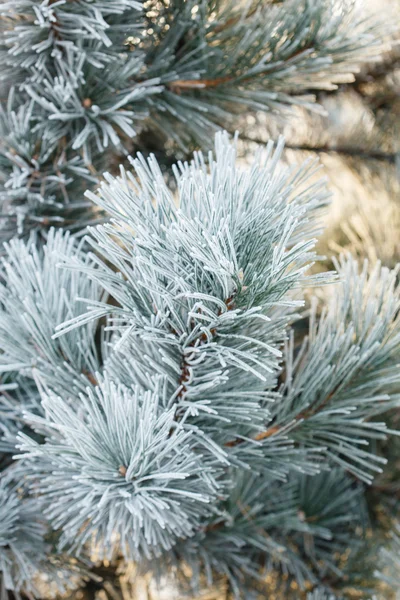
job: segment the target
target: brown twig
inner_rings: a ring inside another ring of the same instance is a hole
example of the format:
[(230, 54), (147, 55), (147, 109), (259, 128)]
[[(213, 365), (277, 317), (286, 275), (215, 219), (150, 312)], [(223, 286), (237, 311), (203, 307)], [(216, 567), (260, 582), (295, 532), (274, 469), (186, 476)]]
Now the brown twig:
[[(179, 94), (186, 90), (194, 90), (198, 89), (214, 88), (225, 83), (229, 83), (235, 81), (235, 75), (227, 76), (210, 79), (176, 80), (169, 83), (168, 88), (174, 93)], [(283, 59), (283, 60), (288, 62), (307, 51), (315, 49), (313, 45), (307, 44), (307, 45), (298, 49), (288, 56)], [(254, 78), (250, 75), (240, 80), (240, 83), (244, 83)], [(270, 69), (266, 68), (265, 71), (261, 71), (258, 76), (266, 74)]]
[[(309, 418), (315, 415), (321, 411), (327, 405), (339, 388), (340, 384), (332, 391), (328, 395), (318, 407), (312, 408), (311, 407), (297, 415), (294, 419), (295, 422), (301, 421)], [(274, 425), (264, 431), (259, 433), (251, 439), (255, 441), (261, 441), (270, 437), (280, 432), (285, 426), (283, 425)], [(245, 440), (241, 438), (236, 439), (225, 443), (225, 447), (234, 447), (244, 442)]]
[(209, 88), (213, 88), (217, 87), (222, 84), (228, 82), (233, 79), (227, 76), (213, 79), (208, 79), (200, 80), (202, 79), (184, 80), (176, 80), (168, 84), (168, 88), (174, 93), (179, 94), (186, 90), (200, 89)]
[[(189, 381), (190, 369), (189, 365), (184, 355), (183, 354), (181, 365), (181, 371), (179, 379), (179, 385), (181, 388), (177, 395), (175, 399), (175, 404), (178, 404), (180, 400), (187, 391), (186, 385)], [(194, 348), (197, 341), (202, 345), (208, 341), (208, 336), (203, 332), (190, 346)], [(234, 308), (234, 303), (235, 293), (225, 300), (225, 304), (228, 312)], [(217, 333), (217, 328), (215, 327), (210, 329), (211, 336), (215, 337)], [(178, 405), (175, 414), (175, 421), (179, 420), (177, 412), (179, 407)], [(223, 313), (220, 309), (217, 316), (219, 316)], [(172, 433), (173, 429), (171, 429), (170, 436)]]
[[(387, 162), (391, 164), (395, 164), (397, 157), (397, 153), (389, 153), (377, 150), (366, 151), (356, 147), (347, 146), (330, 146), (324, 145), (318, 146), (314, 146), (306, 144), (297, 144), (285, 143), (285, 148), (290, 150), (311, 152), (319, 154), (323, 153), (332, 154), (337, 154), (349, 157)], [(263, 145), (267, 142), (247, 136), (241, 136), (241, 139), (246, 141)]]
[(97, 386), (98, 384), (98, 382), (94, 374), (84, 370), (82, 373), (89, 381), (92, 385)]

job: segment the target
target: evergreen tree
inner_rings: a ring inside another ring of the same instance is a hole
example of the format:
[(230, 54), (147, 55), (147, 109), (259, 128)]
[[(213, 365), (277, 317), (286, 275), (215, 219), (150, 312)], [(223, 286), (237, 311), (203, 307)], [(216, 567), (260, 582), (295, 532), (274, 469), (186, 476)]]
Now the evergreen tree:
[[(238, 162), (236, 144), (226, 133), (216, 133), (214, 151), (210, 141), (221, 126), (232, 130), (249, 111), (284, 110), (294, 104), (318, 110), (312, 94), (350, 79), (361, 61), (373, 58), (381, 49), (379, 26), (369, 24), (350, 4), (336, 0), (287, 0), (244, 3), (194, 0), (15, 0), (1, 4), (2, 107), (0, 160), (1, 190), (0, 374), (0, 579), (2, 595), (49, 597), (99, 585), (132, 562), (153, 576), (174, 575), (179, 594), (223, 587), (234, 598), (269, 597), (272, 578), (283, 596), (314, 600), (346, 598), (352, 589), (367, 599), (382, 586), (399, 586), (390, 569), (397, 564), (396, 546), (382, 551), (382, 565), (370, 568), (373, 551), (369, 485), (386, 464), (380, 448), (392, 431), (384, 420), (400, 401), (400, 291), (397, 268), (360, 265), (348, 254), (335, 263), (335, 272), (311, 273), (310, 268), (319, 258), (314, 248), (329, 195), (313, 161), (296, 168), (282, 165), (283, 140), (269, 144), (246, 165)], [(201, 144), (206, 153), (189, 153)]]

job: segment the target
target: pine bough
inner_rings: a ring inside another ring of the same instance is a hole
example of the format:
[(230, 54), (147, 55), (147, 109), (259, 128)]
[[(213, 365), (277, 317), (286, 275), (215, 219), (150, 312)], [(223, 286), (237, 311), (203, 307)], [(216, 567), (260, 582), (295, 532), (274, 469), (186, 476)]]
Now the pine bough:
[(0, 7), (0, 86), (2, 99), (0, 113), (0, 237), (2, 241), (37, 230), (43, 233), (52, 225), (78, 230), (103, 218), (89, 202), (82, 202), (83, 192), (119, 156), (125, 156), (133, 148), (145, 151), (157, 149), (162, 155), (171, 150), (171, 141), (183, 154), (195, 144), (207, 146), (220, 125), (231, 128), (234, 116), (256, 110), (280, 110), (293, 104), (316, 108), (315, 91), (334, 89), (338, 83), (350, 81), (361, 62), (375, 58), (382, 48), (380, 25), (365, 22), (361, 10), (354, 9), (352, 0), (253, 0), (247, 2), (207, 0), (2, 0)]
[[(279, 163), (283, 143), (269, 144), (246, 169), (237, 163), (235, 146), (225, 134), (217, 134), (214, 154), (195, 154), (192, 162), (174, 166), (175, 186), (169, 187), (154, 157), (133, 159), (133, 173), (121, 169), (119, 177), (107, 175), (98, 192), (86, 194), (110, 218), (79, 241), (66, 232), (51, 230), (43, 247), (33, 235), (29, 241), (13, 240), (6, 247), (2, 262), (0, 337), (3, 394), (1, 403), (0, 570), (3, 589), (40, 594), (44, 574), (61, 592), (69, 581), (81, 585), (94, 557), (135, 562), (154, 573), (175, 572), (180, 584), (198, 589), (226, 578), (231, 592), (238, 599), (264, 589), (270, 573), (277, 573), (288, 598), (294, 585), (310, 591), (309, 599), (346, 597), (347, 567), (363, 546), (368, 522), (364, 489), (384, 463), (375, 446), (390, 433), (380, 415), (399, 405), (400, 295), (397, 270), (360, 268), (347, 256), (337, 266), (340, 280), (304, 313), (304, 293), (313, 286), (332, 283), (333, 274), (309, 275), (309, 267), (317, 258), (314, 249), (327, 196), (323, 182), (317, 181), (315, 162), (292, 169)], [(301, 329), (306, 321), (310, 331), (305, 337)]]

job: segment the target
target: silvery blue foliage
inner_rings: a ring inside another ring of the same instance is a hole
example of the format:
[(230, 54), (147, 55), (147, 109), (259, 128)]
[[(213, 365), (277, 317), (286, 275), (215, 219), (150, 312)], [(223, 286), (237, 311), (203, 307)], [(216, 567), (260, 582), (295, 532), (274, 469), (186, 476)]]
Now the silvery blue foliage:
[(110, 218), (78, 242), (68, 234), (52, 231), (40, 252), (32, 242), (14, 241), (5, 247), (3, 262), (4, 289), (0, 325), (1, 360), (5, 374), (19, 372), (18, 389), (5, 390), (0, 409), (4, 415), (3, 452), (17, 448), (31, 494), (39, 490), (44, 515), (57, 534), (57, 548), (83, 558), (95, 551), (98, 557), (134, 559), (144, 568), (164, 571), (170, 568), (183, 580), (182, 561), (190, 565), (194, 590), (225, 576), (235, 597), (245, 597), (248, 590), (262, 589), (264, 578), (271, 571), (302, 588), (321, 585), (330, 593), (330, 581), (343, 577), (343, 555), (357, 556), (368, 521), (363, 488), (354, 478), (368, 482), (384, 462), (367, 443), (383, 438), (391, 431), (376, 417), (398, 405), (399, 377), (396, 367), (399, 336), (399, 289), (396, 270), (361, 268), (348, 256), (337, 265), (340, 281), (331, 285), (320, 310), (314, 301), (309, 312), (310, 334), (301, 344), (295, 343), (296, 328), (303, 318), (303, 288), (334, 282), (332, 274), (309, 275), (309, 265), (317, 258), (314, 248), (327, 195), (323, 183), (315, 179), (315, 162), (294, 169), (279, 162), (283, 144), (269, 144), (248, 166), (237, 163), (235, 142), (219, 133), (214, 154), (195, 154), (193, 161), (174, 166), (175, 185), (169, 188), (154, 157), (133, 159), (134, 172), (115, 177), (106, 174), (97, 194), (87, 193)]
[[(191, 567), (190, 587), (198, 589), (224, 577), (236, 598), (265, 594), (265, 577), (273, 571), (287, 586), (316, 587), (309, 599), (331, 599), (335, 583), (343, 577), (343, 554), (358, 552), (367, 520), (363, 488), (355, 479), (370, 483), (383, 464), (375, 445), (390, 432), (379, 416), (399, 404), (399, 293), (396, 271), (360, 269), (347, 257), (337, 267), (341, 279), (334, 296), (304, 314), (303, 289), (332, 282), (331, 274), (310, 275), (321, 216), (328, 199), (324, 185), (316, 179), (316, 163), (290, 168), (281, 166), (282, 141), (267, 146), (247, 168), (238, 164), (235, 147), (224, 133), (217, 136), (215, 154), (195, 154), (192, 162), (178, 161), (167, 184), (162, 165), (148, 152), (179, 148), (179, 157), (201, 142), (208, 151), (213, 132), (223, 124), (231, 128), (236, 114), (257, 110), (279, 110), (292, 104), (316, 108), (312, 91), (329, 90), (352, 77), (360, 62), (373, 59), (381, 47), (380, 24), (365, 22), (358, 6), (343, 0), (291, 0), (242, 3), (201, 0), (5, 0), (0, 7), (1, 106), (0, 115), (0, 239), (7, 242), (0, 252), (0, 591), (42, 597), (45, 578), (55, 594), (81, 583), (93, 553), (108, 560), (135, 560), (145, 569), (164, 572), (171, 566), (182, 581), (182, 560)], [(126, 158), (132, 148), (144, 151), (132, 161), (133, 173), (107, 174), (94, 192), (100, 173)], [(297, 335), (303, 318), (309, 321), (309, 337), (299, 344)], [(85, 226), (103, 223), (82, 236)], [(54, 225), (77, 233), (54, 231)]]
[(20, 481), (24, 478), (24, 470), (18, 465), (2, 473), (0, 483), (0, 597), (5, 600), (10, 597), (19, 596), (19, 592), (23, 591), (29, 597), (40, 597), (45, 589), (51, 589), (51, 595), (61, 595), (83, 584), (87, 577), (87, 571), (88, 563), (79, 563), (69, 555), (56, 554), (51, 540), (52, 536), (47, 522), (43, 516), (43, 503), (39, 498), (25, 497)]
[[(217, 509), (215, 504), (229, 493), (232, 475), (230, 469), (255, 467), (272, 479), (282, 477), (293, 467), (313, 473), (312, 457), (293, 447), (284, 432), (266, 445), (253, 438), (266, 427), (277, 378), (285, 329), (299, 301), (294, 290), (304, 283), (324, 282), (324, 277), (306, 277), (307, 263), (313, 259), (314, 234), (318, 227), (318, 212), (326, 201), (326, 192), (319, 182), (302, 192), (302, 188), (315, 167), (295, 171), (278, 167), (282, 143), (274, 154), (272, 143), (247, 171), (236, 166), (236, 152), (225, 134), (217, 137), (215, 160), (210, 156), (210, 166), (199, 153), (191, 165), (178, 165), (176, 172), (179, 199), (174, 198), (165, 183), (154, 159), (135, 161), (138, 182), (126, 173), (102, 186), (103, 208), (110, 211), (114, 221), (93, 231), (95, 253), (81, 253), (65, 235), (52, 233), (41, 256), (33, 254), (36, 268), (23, 271), (33, 261), (24, 242), (14, 242), (8, 251), (14, 258), (16, 245), (23, 260), (6, 268), (10, 290), (16, 290), (3, 315), (19, 309), (16, 299), (29, 292), (30, 272), (34, 274), (32, 290), (43, 303), (42, 291), (49, 286), (37, 287), (38, 273), (51, 275), (57, 299), (47, 293), (44, 315), (56, 311), (62, 324), (58, 334), (44, 337), (49, 345), (44, 368), (30, 363), (30, 339), (14, 331), (14, 339), (29, 356), (20, 368), (32, 367), (42, 394), (43, 416), (28, 415), (27, 422), (48, 440), (44, 444), (21, 437), (24, 454), (32, 459), (32, 478), (40, 477), (42, 494), (49, 499), (46, 513), (56, 529), (63, 529), (62, 540), (82, 548), (87, 540), (111, 553), (115, 544), (128, 555), (149, 557), (170, 548), (176, 540), (193, 535)], [(95, 323), (107, 316), (107, 337), (103, 344), (104, 367), (82, 363), (82, 345), (96, 329)], [(100, 387), (80, 394), (78, 398), (59, 385), (58, 363), (78, 378), (70, 387), (97, 381)], [(74, 308), (65, 302), (56, 277), (80, 286), (72, 296), (79, 299)], [(5, 369), (17, 368), (13, 355), (4, 353)], [(259, 238), (269, 262), (261, 261), (254, 240)], [(57, 261), (64, 260), (67, 264), (54, 273)], [(39, 316), (33, 320), (36, 329), (41, 322)], [(108, 261), (100, 261), (99, 250)], [(109, 305), (107, 293), (115, 299)]]
[[(57, 324), (66, 319), (75, 317), (85, 311), (85, 306), (75, 302), (76, 296), (81, 294), (95, 301), (100, 301), (103, 293), (97, 284), (91, 282), (79, 272), (68, 272), (57, 267), (61, 256), (71, 253), (77, 256), (83, 255), (82, 244), (78, 244), (71, 235), (53, 230), (49, 233), (47, 244), (42, 248), (36, 246), (34, 237), (27, 243), (17, 239), (4, 246), (4, 254), (1, 260), (2, 269), (1, 273), (0, 294), (1, 311), (0, 316), (0, 333), (2, 353), (0, 359), (0, 373), (17, 372), (32, 378), (33, 371), (45, 379), (59, 382), (54, 389), (67, 389), (70, 394), (73, 389), (85, 390), (88, 383), (88, 376), (100, 369), (99, 357), (95, 342), (95, 326), (90, 324), (72, 336), (66, 336), (61, 339), (53, 340), (52, 335)], [(13, 325), (10, 329), (10, 321)]]
[(318, 212), (328, 196), (319, 182), (303, 192), (301, 187), (316, 167), (292, 170), (277, 168), (282, 144), (274, 152), (271, 143), (264, 156), (259, 155), (247, 172), (236, 166), (236, 151), (223, 134), (217, 137), (215, 158), (210, 157), (209, 167), (200, 152), (191, 164), (178, 164), (175, 170), (178, 198), (170, 191), (154, 158), (147, 162), (140, 156), (133, 163), (137, 178), (123, 170), (119, 179), (107, 175), (99, 196), (89, 194), (112, 218), (110, 223), (92, 230), (90, 264), (82, 264), (76, 256), (68, 262), (68, 268), (85, 274), (116, 299), (114, 305), (84, 298), (90, 312), (57, 327), (61, 333), (108, 314), (114, 349), (105, 365), (106, 370), (128, 384), (146, 385), (152, 372), (165, 377), (168, 388), (168, 406), (174, 406), (177, 418), (213, 432), (213, 437), (221, 445), (236, 437), (245, 438), (264, 428), (278, 373), (285, 329), (298, 302), (290, 293), (301, 285), (324, 281), (324, 277), (306, 277), (307, 265), (315, 258), (313, 237), (318, 230)]
[(367, 262), (361, 269), (351, 257), (344, 257), (336, 265), (342, 280), (319, 315), (315, 303), (311, 310), (309, 334), (295, 355), (293, 337), (289, 339), (286, 352), (285, 381), (281, 390), (285, 401), (277, 406), (275, 424), (281, 426), (294, 420), (298, 423), (291, 434), (300, 442), (306, 445), (322, 444), (326, 456), (368, 483), (372, 481), (373, 473), (380, 472), (386, 460), (367, 448), (372, 440), (384, 439), (389, 432), (385, 423), (378, 420), (377, 416), (390, 409), (398, 406), (400, 375), (398, 367), (398, 359), (400, 348), (400, 289), (398, 285), (398, 269), (390, 270), (378, 264), (369, 272)]
[(70, 406), (69, 402), (50, 394), (43, 393), (44, 418), (32, 416), (30, 420), (44, 430), (51, 432), (51, 437), (43, 444), (24, 438), (24, 450), (37, 460), (35, 475), (40, 477), (41, 495), (49, 500), (46, 515), (57, 529), (63, 529), (62, 544), (73, 545), (79, 553), (88, 540), (95, 546), (100, 546), (100, 553), (111, 558), (116, 545), (128, 559), (146, 557), (170, 549), (176, 539), (190, 536), (212, 510), (220, 488), (218, 463), (210, 457), (205, 441), (196, 437), (192, 430), (174, 426), (174, 409), (162, 410), (162, 384), (152, 393), (117, 385), (105, 379), (95, 391), (88, 390), (87, 395), (81, 395), (79, 405)]
[(113, 41), (112, 37), (123, 28), (128, 32), (130, 19), (135, 19), (143, 4), (137, 0), (96, 0), (92, 2), (81, 0), (72, 5), (66, 0), (19, 0), (15, 2), (3, 1), (1, 10), (3, 15), (16, 19), (15, 27), (6, 31), (4, 41), (10, 55), (14, 60), (18, 60), (25, 69), (33, 66), (43, 68), (47, 61), (51, 61), (56, 47), (60, 54), (63, 43), (72, 44), (79, 44), (83, 39), (87, 42), (99, 42), (106, 47), (112, 46)]
[[(87, 222), (96, 220), (97, 216), (90, 213), (90, 204), (81, 201), (84, 187), (96, 180), (94, 167), (88, 163), (92, 148), (100, 148), (101, 154), (109, 141), (120, 146), (116, 130), (120, 127), (125, 128), (126, 135), (133, 135), (131, 111), (123, 109), (127, 101), (137, 96), (137, 91), (127, 87), (128, 83), (144, 62), (139, 56), (122, 58), (124, 37), (135, 32), (141, 19), (142, 3), (129, 0), (118, 2), (75, 2), (44, 0), (23, 0), (16, 2), (3, 2), (0, 8), (2, 20), (0, 43), (2, 62), (3, 95), (9, 98), (2, 108), (1, 121), (2, 140), (0, 149), (1, 183), (1, 235), (3, 239), (55, 225), (84, 227)], [(98, 153), (96, 166), (101, 168), (103, 157)], [(84, 146), (84, 158), (79, 152)]]
[[(183, 561), (190, 566), (190, 581), (185, 582), (188, 587), (200, 591), (205, 582), (210, 586), (216, 576), (227, 576), (234, 591), (238, 597), (246, 597), (247, 590), (254, 586), (254, 579), (259, 582), (258, 589), (262, 593), (264, 579), (271, 573), (278, 573), (298, 582), (300, 587), (329, 580), (329, 575), (340, 573), (340, 568), (333, 554), (346, 552), (352, 555), (360, 548), (360, 538), (356, 535), (357, 527), (363, 527), (366, 521), (365, 506), (362, 488), (338, 468), (315, 476), (293, 475), (285, 482), (272, 482), (267, 478), (243, 472), (238, 476), (229, 497), (220, 507), (220, 512), (208, 527), (189, 539), (175, 545), (172, 552), (163, 555), (159, 561), (160, 569), (165, 571), (165, 562), (180, 573), (179, 566)], [(290, 593), (283, 580), (281, 592), (284, 598)]]
[[(80, 210), (81, 214), (90, 207), (88, 202), (73, 200), (74, 196), (82, 194), (84, 187), (95, 180), (81, 157), (77, 154), (72, 155), (70, 149), (57, 150), (57, 139), (42, 145), (43, 132), (32, 128), (32, 117), (35, 105), (31, 100), (18, 104), (13, 90), (9, 95), (7, 107), (0, 107), (0, 124), (1, 144), (0, 149), (1, 183), (0, 200), (2, 204), (2, 213), (0, 221), (2, 238), (6, 238), (16, 230), (20, 235), (38, 227), (38, 223), (46, 223), (56, 225), (72, 219), (75, 210)], [(91, 220), (95, 219), (95, 215), (91, 215)]]
[(27, 377), (21, 376), (17, 373), (11, 372), (3, 376), (0, 388), (0, 457), (2, 453), (9, 458), (15, 453), (16, 447), (17, 435), (25, 426), (24, 411), (30, 411), (34, 413), (42, 413), (40, 397), (37, 387), (34, 381)]
[(17, 590), (23, 586), (27, 586), (30, 592), (39, 562), (46, 559), (46, 545), (44, 541), (45, 526), (36, 520), (40, 511), (40, 505), (37, 500), (29, 499), (23, 501), (18, 497), (17, 486), (3, 477), (0, 481), (0, 585), (3, 590)]
[(121, 131), (129, 138), (136, 136), (135, 123), (140, 123), (147, 114), (147, 110), (143, 100), (148, 94), (158, 92), (157, 80), (150, 80), (133, 85), (126, 83), (137, 77), (143, 67), (142, 60), (134, 56), (127, 58), (117, 56), (110, 65), (103, 67), (100, 80), (97, 72), (84, 72), (85, 58), (71, 51), (66, 53), (63, 61), (54, 60), (54, 74), (45, 71), (42, 78), (36, 78), (26, 89), (28, 95), (42, 112), (42, 119), (36, 124), (35, 131), (44, 139), (56, 142), (66, 137), (71, 139), (71, 150), (78, 152), (82, 147), (84, 164), (89, 164), (92, 158), (92, 152), (102, 153), (113, 144), (117, 149), (121, 149)]
[(91, 213), (90, 204), (82, 202), (82, 190), (119, 156), (124, 155), (132, 148), (161, 150), (174, 144), (184, 152), (200, 143), (206, 148), (218, 126), (232, 127), (234, 116), (245, 111), (281, 109), (295, 103), (317, 109), (312, 91), (332, 89), (340, 82), (347, 82), (363, 61), (373, 59), (382, 46), (380, 24), (366, 22), (359, 7), (346, 0), (293, 0), (245, 3), (198, 0), (141, 1), (137, 0), (6, 0), (0, 6), (0, 42), (2, 103), (0, 157), (1, 238), (6, 240), (15, 235), (26, 235), (32, 228), (44, 232), (53, 224), (77, 230), (100, 217)]

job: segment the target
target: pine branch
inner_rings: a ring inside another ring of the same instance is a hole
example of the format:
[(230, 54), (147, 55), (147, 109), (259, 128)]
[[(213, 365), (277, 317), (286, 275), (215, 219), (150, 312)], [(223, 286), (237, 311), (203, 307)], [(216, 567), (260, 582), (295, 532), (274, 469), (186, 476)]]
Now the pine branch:
[[(370, 483), (383, 461), (372, 445), (391, 432), (377, 417), (399, 405), (400, 294), (395, 271), (358, 272), (352, 260), (342, 263), (343, 287), (318, 315), (312, 308), (309, 336), (295, 352), (292, 325), (303, 302), (303, 289), (331, 282), (331, 274), (309, 275), (308, 269), (317, 258), (315, 246), (328, 193), (314, 177), (317, 167), (310, 163), (294, 168), (281, 165), (282, 140), (259, 154), (249, 168), (236, 164), (236, 149), (225, 134), (217, 135), (215, 155), (197, 153), (191, 162), (173, 166), (173, 185), (154, 158), (136, 157), (133, 174), (107, 175), (97, 191), (81, 201), (83, 188), (97, 185), (97, 175), (140, 144), (146, 153), (152, 141), (159, 156), (179, 145), (183, 152), (201, 142), (208, 149), (212, 132), (246, 111), (280, 109), (296, 103), (311, 109), (314, 101), (305, 92), (335, 89), (382, 49), (381, 28), (335, 0), (274, 0), (238, 6), (234, 2), (103, 0), (80, 2), (57, 0), (7, 0), (2, 3), (2, 96), (7, 97), (0, 118), (0, 238), (8, 241), (1, 256), (0, 317), (0, 585), (16, 594), (41, 595), (35, 582), (46, 579), (60, 596), (87, 581), (87, 567), (104, 581), (88, 582), (87, 595), (116, 594), (114, 560), (137, 561), (144, 570), (173, 568), (180, 580), (189, 572), (192, 587), (222, 579), (229, 597), (265, 596), (265, 575), (273, 571), (288, 589), (323, 585), (313, 599), (326, 596), (324, 589), (342, 578), (343, 554), (358, 550), (367, 520), (362, 486), (354, 478)], [(48, 228), (57, 226), (77, 231), (102, 221), (83, 238)], [(94, 554), (110, 562), (110, 572), (93, 566), (88, 558)], [(320, 148), (315, 153), (333, 150), (355, 156), (359, 148)], [(372, 158), (394, 164), (396, 156), (377, 151)]]
[[(294, 422), (300, 422), (309, 418), (315, 415), (326, 407), (337, 390), (332, 391), (334, 392), (329, 393), (323, 401), (317, 408), (309, 409), (305, 411), (300, 413), (294, 417)], [(285, 429), (285, 425), (274, 425), (266, 430), (261, 432), (254, 436), (254, 440), (257, 442), (270, 438), (270, 437), (278, 434)], [(226, 443), (225, 445), (228, 447), (233, 447), (245, 441), (242, 439), (238, 439)]]
[[(188, 390), (187, 389), (186, 385), (190, 383), (190, 372), (191, 368), (186, 355), (183, 355), (181, 365), (181, 373), (178, 381), (180, 389), (175, 399), (175, 403), (178, 404), (181, 399), (183, 399)], [(218, 330), (217, 327), (211, 327), (208, 334), (204, 332), (200, 333), (198, 338), (191, 343), (191, 347), (194, 349), (204, 344), (208, 344), (214, 340), (218, 334)], [(231, 296), (223, 301), (227, 312), (235, 309), (234, 302), (237, 292), (233, 292)], [(221, 317), (222, 313), (222, 309), (219, 309), (216, 316)], [(179, 423), (179, 416), (176, 411), (175, 416), (175, 420)], [(195, 327), (195, 321), (192, 326)], [(173, 332), (176, 336), (176, 332)]]
[[(197, 90), (212, 88), (223, 88), (224, 84), (237, 84), (242, 85), (254, 81), (254, 75), (249, 75), (248, 77), (236, 76), (229, 77), (229, 76), (212, 79), (180, 80), (175, 80), (168, 84), (168, 88), (175, 93), (180, 94), (186, 90)], [(314, 52), (317, 50), (310, 45), (305, 45), (304, 47), (300, 47), (291, 54), (284, 58), (287, 63), (304, 53)], [(266, 67), (265, 71), (259, 71), (258, 76), (266, 75), (271, 73), (271, 67)]]
[[(290, 150), (308, 152), (319, 154), (337, 154), (346, 157), (357, 158), (363, 160), (374, 160), (391, 164), (395, 164), (398, 159), (398, 153), (389, 153), (379, 150), (370, 150), (366, 151), (360, 148), (348, 146), (331, 146), (325, 145), (321, 146), (317, 146), (306, 144), (294, 144), (285, 142), (285, 149)], [(262, 145), (266, 142), (252, 137), (244, 136), (240, 137), (245, 141)]]

